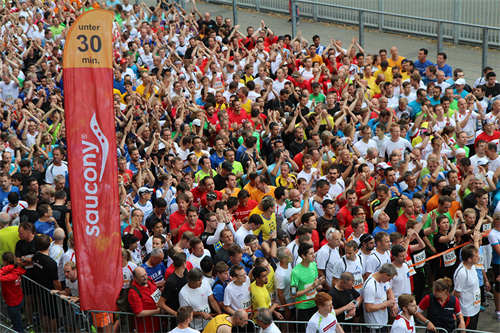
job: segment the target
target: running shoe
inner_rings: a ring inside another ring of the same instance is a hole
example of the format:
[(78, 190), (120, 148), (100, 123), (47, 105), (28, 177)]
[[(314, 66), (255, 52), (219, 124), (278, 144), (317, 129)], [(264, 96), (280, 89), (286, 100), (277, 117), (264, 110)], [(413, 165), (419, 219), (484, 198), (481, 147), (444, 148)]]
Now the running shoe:
[(492, 300), (494, 299), (494, 297), (492, 293), (490, 292), (485, 292), (485, 298)]

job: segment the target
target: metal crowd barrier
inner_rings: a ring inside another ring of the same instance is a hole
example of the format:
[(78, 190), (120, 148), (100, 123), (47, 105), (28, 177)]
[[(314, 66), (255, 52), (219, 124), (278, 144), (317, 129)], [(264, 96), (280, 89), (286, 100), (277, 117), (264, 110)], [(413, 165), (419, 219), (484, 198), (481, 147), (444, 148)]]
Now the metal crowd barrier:
[(8, 327), (0, 323), (0, 333), (12, 333), (10, 332), (16, 333), (15, 331)]

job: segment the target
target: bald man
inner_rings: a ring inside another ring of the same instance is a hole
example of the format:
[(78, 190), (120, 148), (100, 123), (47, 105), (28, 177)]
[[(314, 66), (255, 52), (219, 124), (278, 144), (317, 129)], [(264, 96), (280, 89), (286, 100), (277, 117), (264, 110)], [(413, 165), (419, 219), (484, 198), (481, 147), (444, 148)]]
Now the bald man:
[(237, 309), (232, 316), (226, 314), (222, 314), (215, 317), (208, 323), (204, 330), (204, 331), (208, 332), (219, 333), (232, 333), (232, 327), (237, 327), (235, 326), (243, 327), (247, 324), (248, 320), (248, 315), (246, 311), (242, 309)]
[(53, 236), (54, 241), (51, 244), (49, 250), (49, 256), (57, 263), (59, 280), (61, 283), (64, 290), (65, 284), (64, 266), (63, 257), (64, 251), (63, 246), (63, 242), (66, 236), (64, 230), (61, 228), (55, 228)]

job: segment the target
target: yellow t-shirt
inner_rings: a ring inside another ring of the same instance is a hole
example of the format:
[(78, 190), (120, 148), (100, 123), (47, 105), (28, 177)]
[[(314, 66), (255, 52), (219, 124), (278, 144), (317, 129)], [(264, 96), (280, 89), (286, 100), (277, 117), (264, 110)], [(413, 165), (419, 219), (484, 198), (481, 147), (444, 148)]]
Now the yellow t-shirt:
[[(233, 197), (237, 197), (239, 192), (240, 192), (240, 189), (237, 187), (233, 189), (233, 193), (229, 196)], [(223, 194), (227, 193), (226, 192), (226, 189), (228, 188), (224, 188), (221, 192)]]
[[(142, 98), (142, 96), (146, 87), (143, 83), (136, 88), (136, 92), (140, 94)], [(151, 94), (152, 93), (148, 92), (145, 98), (148, 99), (150, 98)], [(154, 89), (155, 93), (158, 93), (158, 89), (155, 87)]]
[(250, 211), (249, 217), (255, 214), (259, 215), (262, 217), (263, 223), (257, 230), (253, 231), (254, 235), (257, 236), (262, 232), (262, 236), (263, 240), (268, 240), (270, 237), (270, 233), (271, 233), (276, 230), (276, 218), (275, 213), (273, 213), (270, 219), (266, 219), (263, 215), (264, 212), (259, 209), (257, 205), (251, 212)]
[(274, 198), (274, 194), (276, 187), (272, 186), (269, 186), (269, 190), (270, 189), (268, 193), (264, 193), (261, 191), (257, 189), (253, 191), (250, 193), (250, 197), (251, 199), (256, 201), (259, 203), (261, 202), (264, 196), (269, 195), (273, 196)]
[(392, 68), (390, 67), (388, 67), (386, 71), (381, 70), (383, 69), (379, 69), (372, 75), (376, 78), (379, 74), (384, 74), (385, 78), (385, 82), (392, 82), (393, 75), (392, 74)]
[(399, 56), (397, 61), (396, 62), (392, 60), (392, 57), (387, 59), (388, 63), (391, 68), (396, 66), (400, 68), (401, 71), (402, 69), (401, 61), (405, 59), (405, 57)]
[(266, 288), (270, 296), (271, 300), (271, 304), (273, 304), (275, 301), (276, 297), (276, 293), (274, 279), (274, 274), (275, 274), (274, 270), (272, 266), (270, 266), (270, 271), (268, 275), (268, 283), (266, 284)]
[(271, 298), (268, 291), (265, 287), (261, 287), (257, 286), (255, 280), (251, 285), (250, 289), (252, 305), (253, 310), (257, 310), (260, 308), (270, 308), (271, 306)]
[(379, 84), (376, 83), (376, 81), (374, 81), (367, 87), (370, 89), (373, 94), (372, 93), (371, 98), (373, 98), (373, 96), (380, 93), (381, 91)]
[(376, 78), (373, 76), (369, 77), (371, 78), (366, 78), (365, 76), (365, 80), (367, 81), (367, 84), (368, 86), (374, 82)]

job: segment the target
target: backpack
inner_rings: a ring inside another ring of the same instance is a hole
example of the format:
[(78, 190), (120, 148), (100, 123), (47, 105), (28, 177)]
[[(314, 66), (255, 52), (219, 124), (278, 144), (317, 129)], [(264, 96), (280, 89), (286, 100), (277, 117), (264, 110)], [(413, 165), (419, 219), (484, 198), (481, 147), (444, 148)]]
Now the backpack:
[(128, 298), (129, 293), (131, 289), (138, 293), (139, 297), (142, 298), (142, 295), (136, 286), (130, 285), (129, 288), (123, 290), (123, 291), (119, 297), (116, 302), (116, 304), (121, 312), (129, 312), (129, 313), (133, 312), (130, 305)]

